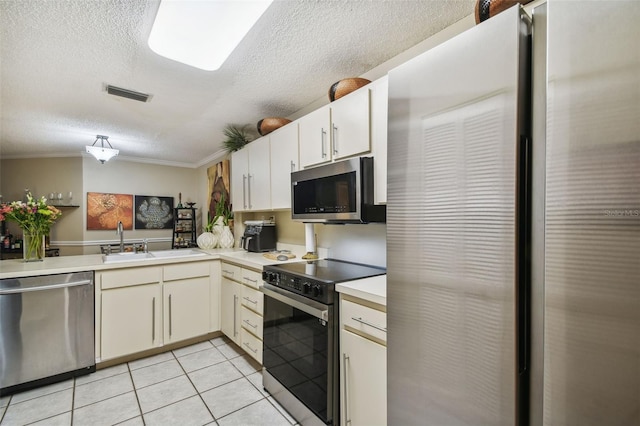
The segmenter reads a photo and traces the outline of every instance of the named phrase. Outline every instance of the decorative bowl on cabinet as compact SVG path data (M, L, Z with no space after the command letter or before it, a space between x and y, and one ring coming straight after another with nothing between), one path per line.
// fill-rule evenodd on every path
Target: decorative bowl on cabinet
M257 128L258 132L262 137L281 127L291 122L289 119L281 117L268 117L264 118L257 123Z
M343 79L333 84L330 88L328 94L330 101L332 102L362 87L370 83L371 81L363 78L359 78L349 78Z

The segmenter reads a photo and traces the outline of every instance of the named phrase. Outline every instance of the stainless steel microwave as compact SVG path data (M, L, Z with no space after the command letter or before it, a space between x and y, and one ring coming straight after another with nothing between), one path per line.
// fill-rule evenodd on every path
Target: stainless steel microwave
M296 221L318 223L353 223L386 222L386 205L374 205L373 157L359 157L291 173L292 219Z

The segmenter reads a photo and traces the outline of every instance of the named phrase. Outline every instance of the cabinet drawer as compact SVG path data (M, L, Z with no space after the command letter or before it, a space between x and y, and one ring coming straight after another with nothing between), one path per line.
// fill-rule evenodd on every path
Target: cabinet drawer
M364 336L368 336L386 342L386 313L375 309L345 300L341 300L341 313L342 325L344 328L353 330Z
M181 264L169 265L163 267L163 281L170 281L190 278L203 277L208 277L210 273L209 262L191 262Z
M241 312L241 317L242 327L256 336L261 339L263 339L263 317L253 311L249 309L245 306L243 306Z
M263 346L262 341L247 331L246 329L242 328L241 331L241 341L242 349L244 350L252 357L262 365Z
M261 315L263 314L263 310L264 296L260 291L250 288L246 286L242 286L242 292L241 297L242 301L242 305L256 312Z
M223 262L222 265L222 276L232 280L239 281L241 280L241 270L242 268L238 266Z
M161 274L161 267L126 268L115 270L101 272L101 279L100 283L101 289L108 289L154 283L159 283Z
M246 285L256 289L258 288L262 279L262 276L260 272L253 271L248 269L242 268L242 277L241 282Z

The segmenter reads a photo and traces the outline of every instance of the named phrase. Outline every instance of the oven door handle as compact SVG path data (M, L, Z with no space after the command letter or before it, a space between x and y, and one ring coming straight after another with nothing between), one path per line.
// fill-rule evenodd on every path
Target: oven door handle
M259 290L267 296L277 300L325 321L329 321L329 313L326 305L314 301L290 292L279 289L279 288L263 282L263 285L259 287Z

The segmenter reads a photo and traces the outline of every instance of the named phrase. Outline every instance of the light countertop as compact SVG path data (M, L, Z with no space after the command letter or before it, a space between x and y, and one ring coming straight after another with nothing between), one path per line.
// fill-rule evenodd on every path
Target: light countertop
M261 270L263 266L271 264L286 263L284 262L265 258L262 253L251 253L241 249L216 249L208 250L192 249L207 253L203 256L148 259L136 261L123 262L104 264L101 254L52 257L46 257L43 261L35 262L25 262L21 259L0 260L0 279L25 277L30 276L56 274L92 270L97 271L168 264L214 260L225 260L252 269ZM300 255L286 262L302 261Z
M336 291L348 295L374 303L381 305L386 306L386 275L382 275L373 277L336 284Z

